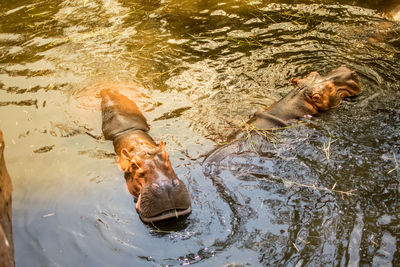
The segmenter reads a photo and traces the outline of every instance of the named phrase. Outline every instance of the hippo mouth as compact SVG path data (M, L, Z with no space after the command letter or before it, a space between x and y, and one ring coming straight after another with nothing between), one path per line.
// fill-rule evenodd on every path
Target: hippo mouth
M151 223L180 217L189 214L191 211L191 206L189 203L188 207L182 207L182 205L178 205L181 207L176 207L170 208L172 207L167 207L163 210L159 211L153 215L154 214L143 214L146 212L143 212L140 205L141 201L141 194L140 194L136 203L136 209L142 221L146 223Z
M138 211L140 217L143 222L147 223L151 223L165 220L175 218L189 214L191 211L191 207L186 208L188 209L171 209L160 213L154 216L150 217L145 217L141 214L139 210Z

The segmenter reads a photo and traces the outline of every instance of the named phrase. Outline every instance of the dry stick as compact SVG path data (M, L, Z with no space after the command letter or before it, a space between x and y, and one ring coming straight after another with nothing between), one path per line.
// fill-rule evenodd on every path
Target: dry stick
M324 191L333 192L341 194L343 200L344 196L345 195L349 196L354 194L352 193L358 189L353 189L346 191L337 190L333 189L335 188L337 183L334 184L331 189L324 187L318 187L314 185L309 185L296 182L283 179L279 177L275 179L277 180L281 180L282 183L291 184L301 187L309 188L312 189L320 191ZM263 179L267 180L266 178Z
M331 141L331 137L329 137L328 145L327 146L325 142L323 145L323 150L325 153L326 157L329 163L330 161L330 149Z
M304 243L305 244L310 244L310 242L306 241L303 239L299 237L297 239Z
M379 244L378 243L374 241L374 235L372 235L370 239L370 241L377 249L379 246Z
M181 236L185 236L185 235L178 233L180 232L170 231L162 230L160 229L155 225L154 224L152 221L151 223L154 228L156 228L156 230L152 230L152 231L160 233L173 234L180 234Z
M387 175L388 174L396 170L399 170L399 164L398 162L394 151L392 151L393 155L393 157L395 164L395 168L394 168L389 171L388 171Z
M298 253L299 251L299 250L295 243L291 241L291 242L296 250Z
M318 187L314 185L311 185L303 184L295 182L289 181L289 182L302 187L310 188L321 191L326 191L340 193L342 196L343 199L343 195L353 195L353 192L357 190L358 189L353 189L346 191L337 190L333 189L336 187L336 182L334 185L331 190L325 187Z
M330 152L331 144L337 140L333 140L332 142L332 138L330 135L329 139L328 144L324 143L323 146L323 148L322 148L325 154L328 161L329 163L330 161Z
M151 223L154 228L156 228L155 232L164 233L175 233L172 231L167 231L159 229L157 226L156 227L152 221Z

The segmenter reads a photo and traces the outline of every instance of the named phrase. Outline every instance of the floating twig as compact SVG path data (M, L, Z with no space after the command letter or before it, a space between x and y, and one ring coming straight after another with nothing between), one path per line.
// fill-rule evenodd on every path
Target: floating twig
M328 161L329 162L330 162L331 148L331 144L335 142L337 140L332 140L333 136L334 137L328 130L329 138L328 143L324 143L323 146L322 150L323 150Z
M378 243L374 241L374 235L372 235L369 241L377 248L379 247L379 244Z
M395 168L392 169L388 171L388 175L389 174L394 171L396 170L399 171L399 165L398 161L396 157L396 155L394 151L392 151L393 155L393 159L395 164Z
M299 251L299 250L295 243L291 241L291 242L296 250L298 253Z
M310 242L306 241L303 239L299 237L297 239L304 243L305 244L310 244Z
M294 185L300 187L308 188L313 189L319 191L325 191L333 193L337 193L341 195L342 199L344 199L344 196L349 196L354 195L354 192L358 189L352 189L347 191L337 190L335 189L337 183L334 184L331 189L324 187L319 187L314 184L312 185L305 184L292 181L283 179L284 178L277 177L276 179L274 176L275 180L281 181L284 185L288 185L289 186ZM269 180L265 178L263 178L266 180Z
M329 137L329 139L328 144L324 143L323 146L323 150L328 161L329 163L330 161L330 148L332 141L331 137Z

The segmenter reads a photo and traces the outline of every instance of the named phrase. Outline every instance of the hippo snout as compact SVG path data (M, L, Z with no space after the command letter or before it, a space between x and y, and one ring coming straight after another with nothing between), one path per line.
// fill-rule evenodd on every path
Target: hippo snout
M136 208L141 218L145 222L153 222L167 219L189 214L191 211L191 205L190 194L185 184L180 180L176 178L168 180L154 182L143 187L140 193L137 201Z

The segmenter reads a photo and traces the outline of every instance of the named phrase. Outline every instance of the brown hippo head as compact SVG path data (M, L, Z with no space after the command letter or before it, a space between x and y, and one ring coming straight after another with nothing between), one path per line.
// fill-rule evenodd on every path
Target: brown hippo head
M121 149L119 155L119 165L124 170L126 182L129 191L136 200L136 209L141 218L144 222L153 222L173 218L191 213L191 201L190 194L186 186L177 176L172 168L167 152L165 150L165 144L161 141L159 145L155 145L152 139L145 133L141 132L131 133L129 142L130 146L127 146Z
M296 84L303 91L307 101L310 104L319 111L324 111L338 106L342 100L346 97L357 95L361 92L361 89L358 77L356 73L345 66L342 66L333 70L325 76L321 76L316 72L311 72L306 78L302 79L293 78L292 82Z
M163 142L157 145L148 133L149 127L145 118L141 113L136 104L125 96L114 90L101 90L102 104L102 128L105 139L113 141L115 151L119 159L118 161L121 168L125 173L127 188L134 198L136 202L136 208L141 218L145 222L153 222L176 217L191 213L191 202L190 195L187 188L183 182L179 180L172 167Z
M357 74L344 66L333 70L325 76L321 76L316 72L312 72L306 77L302 79L294 78L291 82L297 85L295 89L291 90L287 95L280 100L269 107L260 109L254 115L248 122L249 123L260 129L268 129L288 126L293 120L297 120L309 115L314 115L326 110L337 107L344 98L357 95L361 92L361 89Z

